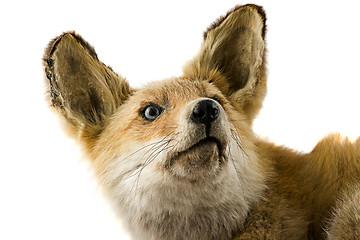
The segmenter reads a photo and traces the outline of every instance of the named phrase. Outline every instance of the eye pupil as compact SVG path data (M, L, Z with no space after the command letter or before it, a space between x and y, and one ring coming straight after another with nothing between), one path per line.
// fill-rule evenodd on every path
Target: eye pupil
M154 117L158 115L159 114L159 110L156 108L152 106L153 107L149 107L145 110L147 111L145 112L147 116Z
M145 107L142 112L142 117L146 120L150 121L154 121L158 116L160 116L163 110L161 107L152 104Z

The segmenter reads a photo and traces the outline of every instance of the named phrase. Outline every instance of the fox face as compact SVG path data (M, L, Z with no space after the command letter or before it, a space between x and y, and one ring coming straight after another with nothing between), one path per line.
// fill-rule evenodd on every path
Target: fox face
M94 49L80 36L72 32L64 34L51 41L45 53L44 60L51 104L66 121L68 130L83 145L101 185L134 239L229 239L243 223L251 205L257 202L265 188L266 175L264 163L260 161L256 148L256 141L251 128L252 121L259 110L266 91L265 46L265 14L260 7L253 5L238 6L211 26L204 35L204 42L198 54L183 67L184 76L151 83L141 89L132 89L125 79L99 61Z
M216 174L227 157L226 148L229 142L230 128L225 111L218 99L222 98L225 106L226 100L216 88L208 83L174 79L151 85L134 94L112 120L114 124L109 132L104 132L104 135L109 135L104 141L108 143L108 138L115 138L118 132L123 133L119 139L111 149L119 149L119 154L125 157L124 161L128 161L134 164L133 169L125 170L132 172L140 169L145 170L145 165L153 167L153 171L169 174L175 177L196 181L200 178ZM119 122L128 124L119 125ZM122 149L128 144L128 148ZM103 149L98 152L104 153ZM118 115L119 119L115 120Z

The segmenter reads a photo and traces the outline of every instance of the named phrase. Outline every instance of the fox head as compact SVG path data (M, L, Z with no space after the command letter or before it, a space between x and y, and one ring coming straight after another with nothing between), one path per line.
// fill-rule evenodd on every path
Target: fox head
M261 7L253 5L238 6L213 24L204 34L204 41L198 54L184 66L182 76L151 83L140 89L132 89L124 78L99 61L94 49L78 35L73 32L65 33L51 41L45 53L44 60L51 104L66 121L68 130L82 143L98 178L130 233L136 239L228 239L240 228L250 208L259 198L265 187L265 172L256 150L256 141L251 128L252 122L261 107L266 90L265 47L265 15Z

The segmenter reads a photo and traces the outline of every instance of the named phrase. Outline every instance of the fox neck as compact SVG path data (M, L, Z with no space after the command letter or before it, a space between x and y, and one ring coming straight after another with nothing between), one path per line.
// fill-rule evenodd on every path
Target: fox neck
M133 233L135 239L229 239L239 225L241 226L249 210L251 203L248 199L244 199L248 196L239 195L241 188L235 180L223 179L217 183L213 183L205 185L197 186L193 183L185 184L173 184L170 186L153 187L151 194L144 191L139 191L133 199L129 201L124 199L124 203L120 203L119 212L125 218L125 222L129 224L129 229Z
M258 170L263 168L256 156L254 151L248 151L246 156L252 159L243 159L236 161L230 160L224 166L220 173L214 177L195 182L177 178L159 171L155 171L149 166L143 170L142 177L136 180L121 181L108 192L113 200L118 213L134 239L221 239L230 239L243 223L252 205L260 199L265 189L266 176L258 174L265 172ZM232 150L232 154L241 155L234 151L235 145Z

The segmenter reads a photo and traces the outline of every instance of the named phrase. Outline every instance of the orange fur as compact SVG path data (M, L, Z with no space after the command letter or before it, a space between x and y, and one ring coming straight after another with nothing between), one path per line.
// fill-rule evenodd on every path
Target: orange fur
M237 6L212 25L204 35L204 42L198 54L184 66L183 76L149 84L140 90L131 89L126 81L99 61L93 48L76 33L65 33L51 42L45 53L44 61L46 73L49 83L51 105L67 120L69 130L84 146L101 185L132 235L136 239L326 239L353 238L359 237L360 138L355 143L336 135L331 135L319 142L312 152L303 154L257 138L252 130L252 123L261 106L266 90L265 14L261 7L253 5ZM203 108L206 103L206 123L197 111ZM147 109L156 117L150 120L145 114Z

